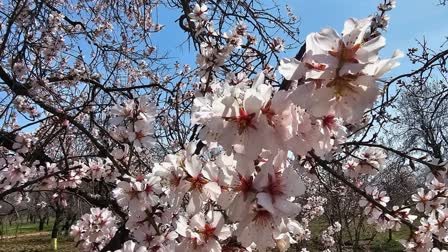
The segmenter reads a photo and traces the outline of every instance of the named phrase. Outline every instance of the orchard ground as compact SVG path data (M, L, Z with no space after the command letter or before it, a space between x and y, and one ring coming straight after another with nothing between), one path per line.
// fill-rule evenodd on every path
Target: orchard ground
M39 223L11 223L11 226L6 222L1 222L0 233L0 252L37 252L52 251L51 240L51 231L53 226L54 220L50 219L48 223L45 224L43 230L39 232ZM68 236L61 235L58 239L58 251L63 252L74 252L78 251L72 238Z
M3 223L0 234L0 252L40 252L53 251L50 238L53 222L51 219L44 227L44 231L38 231L38 223L13 223L10 225ZM359 251L394 252L403 251L403 247L399 242L400 239L406 239L408 236L408 232L405 228L401 231L396 232L392 232L392 239L389 241L389 232L378 233L369 226L366 227L371 228L366 231L361 239L360 244L363 248ZM74 252L78 251L72 238L61 234L58 239L58 251L63 252ZM315 235L307 244L310 251L320 251L323 249L319 245L319 237ZM323 220L322 223L317 223L311 226L312 234L319 234L325 227ZM346 243L343 251L352 251L350 245ZM289 251L300 251L292 247Z
M41 252L52 251L50 233L48 232L38 233L34 233L20 234L13 238L2 238L0 242L0 252ZM58 252L74 252L78 251L73 241L68 237L63 236L58 239Z

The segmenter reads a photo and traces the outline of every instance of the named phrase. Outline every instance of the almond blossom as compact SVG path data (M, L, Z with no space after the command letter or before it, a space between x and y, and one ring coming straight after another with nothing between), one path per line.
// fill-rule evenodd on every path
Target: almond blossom
M123 248L115 251L116 252L147 252L147 248L146 248L142 246L137 246L133 241L129 240L130 241L126 241L123 245Z
M198 22L206 21L208 18L207 14L208 9L207 5L203 4L202 5L198 4L195 4L193 11L189 15L189 16L193 21Z
M296 204L290 201L289 199L302 195L305 191L305 187L298 174L287 166L286 153L278 153L272 162L268 162L260 168L264 170L254 179L253 185L256 191L258 192L256 196L257 200L257 204L264 208L273 215L284 216L290 216L296 214L300 211L300 207Z
M263 119L262 108L270 99L272 88L264 83L264 76L260 74L251 88L233 86L235 87L226 86L221 97L216 97L217 99L212 102L206 101L211 98L204 97L196 100L193 109L193 123L202 123L207 125L207 128L203 130L202 138L208 142L216 142L223 146L229 152L233 150L234 152L246 155L249 159L256 159L263 146L268 149L274 143L265 141L273 132L272 128Z
M360 20L350 19L345 22L342 38L332 29L327 28L318 33L313 33L307 36L305 56L302 62L292 59L281 61L280 71L287 80L305 80L305 85L311 86L313 90L309 99L310 110L313 115L320 116L331 113L349 122L355 122L361 119L364 110L373 104L380 91L376 80L396 65L395 59L401 56L395 54L391 60L379 60L378 53L385 44L385 39L381 36L370 38L368 33L371 22L370 18Z
M188 205L186 209L188 213L192 214L197 213L200 211L204 203L209 199L216 201L221 193L221 189L217 183L210 178L203 168L203 163L196 155L184 160L184 168L188 175L187 181L187 185L190 189L189 190L191 191Z
M127 177L127 181L118 181L116 190L114 188L113 194L116 199L118 204L122 207L131 210L139 210L141 211L157 204L159 199L158 195L161 191L160 178L151 174L144 176L139 176L135 178L131 177Z
M196 70L176 61L173 71L158 58L158 50L149 43L151 33L160 31L165 25L156 23L151 11L153 3L137 1L116 16L132 23L132 38L109 14L108 3L91 3L95 14L93 22L74 21L54 10L48 14L48 24L33 18L35 6L19 8L13 27L43 25L39 32L27 34L31 40L27 45L43 39L44 45L33 57L42 65L42 77L37 75L21 54L10 60L11 70L1 72L7 96L13 96L10 105L17 107L8 126L13 137L1 140L8 143L0 160L0 199L14 206L31 199L30 194L49 192L50 202L58 207L70 207L72 195L80 195L89 204L102 206L91 208L71 229L71 234L82 251L103 251L120 239L116 252L179 251L250 251L287 250L294 244L311 240L312 221L318 219L335 202L318 194L324 189L344 201L350 188L364 196L358 203L370 224L379 232L400 228L405 223L413 231L403 245L409 250L429 251L435 239L447 240L446 180L433 178L426 186L430 191L420 187L412 198L421 216L411 215L413 204L387 208L391 199L379 184L375 177L386 165L386 153L378 148L358 148L368 136L363 129L369 119L365 114L372 106L381 92L380 78L396 66L402 54L397 51L391 58L381 59L379 53L386 41L376 29L387 24L385 13L396 5L393 1L381 3L377 18L347 19L341 34L329 28L307 35L305 52L289 59L280 59L278 53L288 48L283 38L274 36L266 38L253 33L258 28L252 23L218 21L220 8L209 8L204 0L183 4L179 24L191 38L198 52ZM41 111L45 116L35 133L21 133L16 111L36 117ZM341 223L330 220L332 224L321 233L320 241L327 252L335 243L335 237L342 229ZM91 63L73 46L78 34L88 34L86 44L93 47L105 44L97 55L91 50ZM66 136L41 143L33 137L44 132L63 132ZM227 11L244 7L249 14L251 10L244 1L229 2ZM118 72L110 75L102 62L111 60ZM66 65L60 72L44 68L56 64ZM56 3L53 9L79 10ZM442 165L437 164L439 177L445 176ZM108 57L107 51L117 52L118 58ZM272 51L269 57L262 52L263 46ZM78 91L78 81L88 92ZM377 127L376 116L370 126ZM61 51L72 46L74 51ZM49 145L37 150L34 146ZM424 157L416 160L426 163ZM279 80L276 70L283 76Z
M201 213L195 214L188 222L185 218L181 218L178 223L176 231L181 235L187 238L184 242L179 244L178 250L187 249L190 251L221 251L221 246L219 242L228 238L231 234L230 227L225 224L223 215L217 211L210 211L205 214Z
M412 200L416 202L417 202L416 209L421 212L425 212L430 211L430 204L431 200L433 200L435 195L433 191L429 191L426 193L424 192L424 188L418 188L417 190L417 194L412 195Z
M71 228L71 234L80 245L80 248L84 251L100 251L107 243L113 236L117 230L116 224L117 220L109 209L91 208L89 213L83 215L79 221Z

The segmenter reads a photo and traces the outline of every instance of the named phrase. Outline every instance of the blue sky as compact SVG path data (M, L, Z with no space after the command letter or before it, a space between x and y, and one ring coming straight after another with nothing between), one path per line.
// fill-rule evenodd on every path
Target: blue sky
M395 49L401 49L405 54L408 48L417 46L416 39L421 40L425 37L432 48L437 48L443 43L448 35L448 7L438 6L438 0L397 0L397 8L390 12L390 26L385 36L387 40L387 47L380 52L383 57L390 57ZM318 31L325 27L332 27L340 32L346 19L350 17L363 18L375 13L376 7L383 0L275 0L280 5L288 4L296 15L301 19L300 30L301 28L300 40L304 40L307 34ZM166 52L176 61L182 64L189 64L194 67L196 54L194 48L189 47L188 41L182 45L188 36L183 32L175 21L180 16L180 10L163 9L158 10L157 15L160 23L166 26L164 30L151 36L156 46ZM400 60L401 66L393 70L389 76L405 73L417 68L410 63L406 57ZM293 51L286 51L284 55L289 58L296 54L297 48ZM444 48L448 48L448 42Z
M387 42L386 48L383 49L381 53L383 57L387 57L391 55L396 48L406 53L408 48L417 46L416 39L422 40L425 36L426 39L433 48L437 48L444 42L444 38L448 35L448 6L438 6L438 0L397 0L397 7L390 12L390 25L385 35ZM338 32L342 30L344 20L350 17L362 18L374 13L376 7L380 1L376 0L302 0L290 1L284 0L281 2L290 3L302 21L301 28L303 36L311 32L320 30L323 27L334 27ZM409 71L411 69L416 68L405 58L399 60L403 65L395 70L395 74ZM324 11L317 11L322 8Z
M380 54L384 57L390 57L395 49L399 49L405 53L408 48L417 46L416 39L422 40L424 36L433 48L439 47L448 35L448 6L438 6L438 0L397 0L397 7L389 13L390 17L390 25L388 31L384 34L387 40L387 45ZM317 31L325 27L332 27L340 32L346 19L350 17L363 18L375 13L376 7L383 0L277 0L278 5L283 5L287 4L292 8L294 13L301 19L300 29L301 29L300 39L303 41L308 33ZM174 21L179 17L179 10L167 10L163 9L158 13L160 22L166 26L162 32L153 35L154 41L160 48L167 49L170 55L176 58L181 64L186 63L194 65L194 62L196 53L193 48L189 48L187 43L182 46L179 45L186 40L186 35ZM402 66L394 70L393 75L403 73L415 68L406 58L401 59ZM291 56L295 55L296 51L286 52L286 55Z

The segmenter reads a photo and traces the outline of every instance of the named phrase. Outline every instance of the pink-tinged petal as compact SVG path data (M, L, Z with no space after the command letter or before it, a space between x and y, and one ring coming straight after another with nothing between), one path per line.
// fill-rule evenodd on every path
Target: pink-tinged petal
M232 203L236 195L235 193L230 191L225 190L223 191L222 191L217 201L218 205L220 205L223 209L227 209Z
M274 207L278 210L284 214L292 216L293 215L297 215L300 211L300 206L296 203L291 202L285 199L280 199L276 199L276 200L274 204Z
M425 207L423 203L419 203L416 205L416 209L421 212L423 212L425 209Z
M255 243L258 251L265 251L269 247L275 247L275 242L273 238L272 221L266 221L261 223L255 223L253 222L242 230L240 235L237 236L238 239L244 247L249 247L253 243Z
M193 112L191 118L191 123L194 124L203 124L205 123L211 118L215 115L211 105L212 102L209 96L206 97L197 97L194 99L192 111L193 109Z
M371 19L369 18L362 19L358 20L358 19L351 18L347 20L346 20L344 24L344 28L342 33L343 35L343 39L345 43L348 47L352 47L353 45L360 44L362 43L366 33L371 23Z
M272 89L273 89L271 85L262 84L258 86L257 86L256 90L258 94L258 95L262 100L264 106L271 98L272 93Z
M219 172L218 167L213 163L206 163L203 170L202 171L202 175L207 179L213 181L217 181L219 178L220 173Z
M197 177L200 173L202 169L202 161L196 156L192 156L184 160L185 165L185 169L188 173L190 175L193 177Z
M123 251L129 252L133 252L136 245L133 241L130 240L126 242L123 245Z
M224 219L222 213L218 211L209 211L207 214L207 222L211 224L210 225L218 230L224 225Z
M405 55L399 50L396 50L393 55L390 59L387 59L381 60L373 64L368 65L368 67L364 70L365 74L377 77L377 78L382 76L386 73L390 71L392 69L400 65L400 64L397 60Z
M255 198L255 194L253 193L249 193L246 195L243 193L238 193L237 195L232 202L227 210L228 215L231 220L233 221L243 221L247 220L249 213L250 213L248 209L250 209L251 205Z
M334 98L334 92L332 88L323 87L325 88L316 89L314 96L312 97L310 113L315 116L317 117L321 117L331 113L330 109L331 103Z
M204 214L202 213L197 213L191 218L190 222L190 226L194 229L200 229L204 227L206 223Z
M176 223L176 232L184 237L187 237L189 228L188 224L188 220L183 216L179 216L179 218L177 222Z
M220 229L218 234L216 234L219 240L225 240L231 236L232 234L230 227L226 225L225 225Z
M298 86L289 97L290 97L291 101L302 108L307 108L311 106L312 99L312 95L311 95L314 91L315 87L314 83L306 83L306 84Z
M169 232L166 236L167 239L169 240L173 240L177 238L178 236L178 234L177 233L172 231L173 232Z
M256 88L261 85L264 84L265 80L265 76L263 72L260 72L255 78L253 81L252 88Z
M282 175L282 179L286 180L284 182L285 186L284 191L285 195L292 196L299 196L305 193L306 188L304 183L299 176L296 171L291 168L286 168L286 169Z
M265 187L269 184L268 179L269 172L273 173L272 172L272 170L270 166L268 169L262 170L262 172L258 173L253 182L253 187L258 191L262 191L264 187Z
M365 69L366 65L367 64L351 63L345 63L340 70L339 73L340 76L349 75L355 75L359 73Z
M193 214L197 213L201 210L203 202L203 200L201 196L199 191L195 190L191 192L190 199L186 209L189 214Z
M264 193L258 193L256 197L257 197L257 203L272 214L276 214L276 212L273 204L271 195L263 192Z
M364 63L372 63L378 60L378 56L379 50L380 50L386 45L386 41L384 37L383 36L379 36L375 38L370 40L361 46L359 50L358 50L356 54L356 58L359 62Z
M215 182L210 182L205 185L204 184L203 190L206 195L211 199L215 201L216 201L221 193L221 189L219 185Z
M205 245L203 249L203 251L217 252L221 252L221 246L217 240L213 239L209 239Z
M135 252L147 252L148 251L146 247L142 246L138 248Z
M308 52L312 52L312 54L326 54L330 51L333 51L338 49L341 39L337 33L334 29L327 28L323 28L319 33L312 33L307 36L306 41L306 51Z
M305 72L305 68L303 63L294 58L289 58L291 59L282 59L278 68L279 71L286 80L296 80L300 79L304 76Z
M245 96L243 103L244 103L244 109L247 114L258 113L259 113L260 110L263 104L263 102L260 98L255 90L250 89L246 91Z

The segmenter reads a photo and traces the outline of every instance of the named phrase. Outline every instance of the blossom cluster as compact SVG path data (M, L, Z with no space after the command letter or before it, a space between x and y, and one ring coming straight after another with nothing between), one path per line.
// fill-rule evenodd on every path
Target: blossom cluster
M335 222L325 230L323 231L321 235L321 239L325 247L332 247L335 243L333 235L334 235L341 230L341 225L339 222Z
M363 198L359 201L359 205L364 208L364 213L367 217L367 223L374 226L378 232L383 232L387 230L399 230L403 223L411 227L411 234L409 239L400 241L404 246L406 251L440 251L438 247L434 247L436 242L446 242L448 239L448 211L447 206L446 171L448 167L445 163L438 163L436 159L437 165L441 167L436 175L432 174L428 175L426 180L425 187L418 188L416 193L411 196L412 203L399 206L395 205L389 210L385 210L390 199L386 192L381 190L374 186L365 186L365 192L368 196ZM354 161L350 159L344 167L346 174L355 179L365 174L369 176L374 174L365 171L377 170L381 168L382 156L375 148L361 155L359 164L353 165ZM362 167L359 167L361 163L368 164L368 169L363 171ZM418 219L419 224L413 224Z
M142 150L142 148L148 148L152 146L153 142L154 128L153 124L155 119L155 106L150 102L149 97L143 96L136 100L130 99L122 104L114 106L111 110L112 117L111 122L115 127L112 131L112 135L116 140L131 146L138 152ZM118 152L124 157L125 153Z
M102 249L112 238L117 230L116 224L117 220L111 211L105 209L95 208L91 208L89 213L84 214L76 224L71 227L71 235L83 250L88 251L98 251Z
M207 36L199 42L200 52L197 57L199 86L194 99L189 123L197 127L198 132L182 150L168 156L161 162L146 164L146 170L132 168L130 155L144 154L154 146L156 107L150 96L127 99L111 108L103 119L111 123L110 135L113 139L105 144L110 148L110 156L74 161L61 170L55 163L25 165L24 159L19 155L13 155L0 159L0 194L35 178L37 189L54 191L52 199L59 205L68 206L65 192L76 190L85 182L104 182L110 187L113 204L110 208L93 208L72 227L72 234L82 251L100 251L107 245L120 227L128 230L129 238L118 251L217 251L230 250L265 251L275 247L284 252L292 245L311 239L309 223L324 214L325 197L307 195L311 178L319 179L310 166L302 162L313 156L325 161L331 160L354 130L347 125L359 125L381 92L380 78L398 65L397 59L403 55L398 51L389 59L380 59L379 52L385 45L385 39L374 29L386 26L387 17L383 16L346 20L341 34L329 28L307 35L304 55L281 60L277 69L282 77L281 81L276 77L275 69L266 65L254 79L249 72L221 72L232 51L245 47L245 58L255 52L248 47L256 45L256 40L244 23L237 23L231 31L220 35L214 30L207 5L197 3L186 20L197 38ZM428 193L422 187L412 199L416 202L416 210L422 212L421 225L410 240L403 242L407 248L430 248L433 236L446 241L447 216L445 182L434 178L428 186ZM370 223L379 231L398 229L403 222L412 223L417 217L411 214L411 206L394 206L391 211L385 211L390 199L386 192L375 187L365 186L365 196L359 202ZM374 175L384 167L386 155L379 148L368 148L354 151L341 167L345 176L353 180ZM63 14L51 13L49 26L42 34L45 44L54 43L54 47L42 51L49 64L65 44L59 33L62 29ZM32 135L22 134L15 137L12 149L19 154L27 154L34 141ZM321 242L326 249L335 244L334 236L342 229L337 221L321 233ZM79 57L70 72L73 78L93 77L100 79L100 75L90 74ZM28 67L24 61L14 62L14 74L18 80L27 77ZM100 20L93 32L106 37L113 28L107 20ZM38 114L35 108L19 96L15 101L15 106L32 115ZM283 38L272 38L270 45L272 51L279 52L285 49ZM146 19L142 21L144 31L158 31L163 27ZM130 73L129 79L133 82L147 73L143 70ZM379 7L384 13L395 6L391 0ZM61 125L69 127L68 121L60 117ZM146 62L139 61L139 69L146 69ZM27 195L17 193L18 202ZM127 64L119 63L117 68L125 68ZM258 71L255 67L244 70ZM129 168L123 172L122 164ZM73 31L84 29L78 26Z
M194 102L191 122L202 126L198 137L207 147L192 142L176 155L168 155L164 162L156 164L151 173L127 177L118 182L113 194L119 204L129 215L126 225L133 239L146 248L170 247L192 251L220 251L226 248L242 248L262 251L276 247L285 250L292 244L309 238L308 221L322 214L322 205L311 198L309 204L302 206L297 202L306 190L305 184L297 170L290 164L289 152L304 158L310 152L324 158L338 148L338 144L344 141L349 131L345 124L360 122L365 110L372 106L379 92L378 78L395 66L400 53L396 53L391 59L379 59L378 52L385 44L383 37L369 34L372 19L368 18L360 20L351 19L346 22L342 38L334 30L328 29L308 35L305 55L300 61L294 58L282 60L278 70L292 86L278 90L262 72L253 81L240 74L235 74L223 81L214 80L209 91L197 94ZM372 173L382 165L385 157L381 151L366 150L358 160L359 173ZM204 46L198 62L203 70L220 65L221 60L207 58L221 55L214 46ZM208 22L206 7L197 6L190 17L197 26L203 26ZM238 46L245 27L239 26L227 37L230 45ZM334 242L331 237L341 228L336 224L323 234L323 243L329 246ZM372 197L387 204L387 197L380 193L372 191ZM300 222L295 219L300 215L304 218ZM375 213L377 207L372 207L370 212Z
M16 205L29 201L28 192L14 190L24 186L31 181L34 181L26 188L31 189L47 191L54 191L53 200L62 206L67 206L67 200L64 191L78 188L84 180L111 182L115 182L119 175L118 171L114 168L109 159L91 159L86 162L75 161L69 165L67 170L60 170L55 163L50 163L40 164L37 160L31 165L27 165L23 157L19 155L13 155L0 158L0 193L13 192L6 194L8 198L12 198ZM18 135L13 145L13 149L17 149L17 153L27 153L30 142L26 135Z
M386 156L382 150L378 148L368 148L361 153L350 159L344 164L343 168L345 175L351 178L357 178L362 175L375 175L384 167Z
M441 251L436 248L433 249L436 240L439 240L436 242L446 242L448 239L448 235L447 231L448 227L448 210L446 182L446 169L448 168L445 163L444 170L440 172L439 176L429 175L425 184L425 188L418 188L416 194L412 195L412 200L415 204L415 210L419 213L420 219L418 228L408 240L401 240L407 251ZM417 218L417 216L412 216L413 220Z

